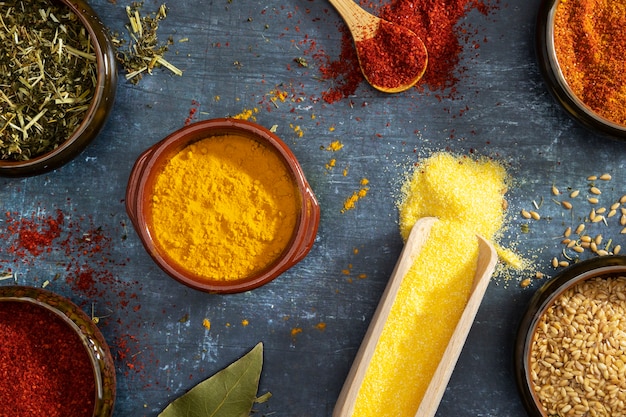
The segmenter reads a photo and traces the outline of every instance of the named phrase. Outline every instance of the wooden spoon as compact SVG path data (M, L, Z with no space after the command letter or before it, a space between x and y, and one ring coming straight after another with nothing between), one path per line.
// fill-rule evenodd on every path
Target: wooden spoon
M354 40L361 69L366 80L377 90L388 93L396 93L404 91L414 86L421 78L425 72L428 59L428 55L424 44L417 34L405 27L382 19L369 13L351 0L329 0L344 20ZM366 42L375 42L375 48L360 48ZM385 31L385 36L377 37L381 29ZM378 63L379 61L385 63L381 67ZM413 52L407 54L407 48ZM403 45L399 48L392 46ZM374 58L377 64L372 63Z
M413 227L381 299L345 382L334 409L333 417L352 417L357 396L387 318L394 302L402 280L411 267L415 258L426 243L431 228L437 220L436 218L424 218L417 221ZM497 255L493 245L478 235L479 245L478 263L469 299L437 368L431 380L416 414L416 417L431 417L435 414L467 337L497 262Z

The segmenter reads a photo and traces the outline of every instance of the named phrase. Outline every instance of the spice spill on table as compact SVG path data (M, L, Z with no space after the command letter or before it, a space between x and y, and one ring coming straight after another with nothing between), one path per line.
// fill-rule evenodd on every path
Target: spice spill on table
M543 223L560 222L562 231L558 238L559 246L554 252L549 265L542 269L547 275L551 271L567 267L580 261L591 257L621 254L626 228L626 191L617 184L610 173L603 173L577 177L571 176L570 182L559 182L552 185L549 192L530 201L519 213L521 237L525 235L533 235L542 228Z
M433 225L425 245L417 255L410 270L403 279L377 344L356 399L353 415L361 417L386 415L403 416L414 416L466 304L472 287L477 266L479 245L476 234L491 240L504 223L504 195L507 189L507 174L503 166L492 160L458 156L446 153L437 153L419 163L410 179L403 186L403 197L399 203L401 235L406 239L416 221L425 217L435 217L439 220Z

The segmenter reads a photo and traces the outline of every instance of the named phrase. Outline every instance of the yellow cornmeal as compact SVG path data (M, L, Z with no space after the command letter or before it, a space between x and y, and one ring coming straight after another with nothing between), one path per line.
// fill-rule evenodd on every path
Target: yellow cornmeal
M416 169L412 178L403 185L402 191L404 197L399 205L400 229L403 239L407 238L414 223L420 218L432 216L444 221L455 220L470 227L475 233L490 239L501 227L503 220L503 194L506 190L506 171L500 164L487 158L476 159L444 153L438 153L423 161Z
M490 240L503 224L503 197L506 187L506 171L498 164L489 160L477 160L440 153L432 156L419 166L411 179L403 186L404 196L399 205L401 233L406 240L414 222L420 218L432 216L439 219L432 228L426 244L415 260L409 272L404 277L358 394L353 417L414 417L427 388L468 300L477 266L478 246L476 233Z
M187 270L206 280L231 281L241 279L266 267L276 260L289 243L295 228L300 206L300 202L296 184L284 163L273 150L251 139L235 135L227 135L204 139L188 146L170 159L156 178L153 189L150 213L150 228L158 249Z

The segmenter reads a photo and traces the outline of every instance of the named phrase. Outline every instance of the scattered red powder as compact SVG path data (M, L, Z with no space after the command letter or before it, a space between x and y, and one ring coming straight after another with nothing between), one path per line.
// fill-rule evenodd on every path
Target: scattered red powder
M195 100L192 100L190 109L189 110L188 117L185 119L184 126L187 126L193 122L197 117L197 112L200 105L200 103Z
M460 55L463 50L462 42L472 42L468 35L459 25L461 19L474 9L485 16L498 8L499 0L394 0L380 7L378 14L381 18L403 26L415 32L425 43L428 53L428 65L423 78L416 86L421 89L435 91L453 90L458 80ZM332 103L354 94L359 85L364 81L359 65L354 45L347 29L342 27L342 44L339 58L333 61L321 54L317 56L320 61L320 71L323 79L330 80L334 83L330 89L323 94L323 98L327 103ZM476 48L476 43L472 46Z
M120 261L112 251L115 245L112 237L114 230L109 226L96 225L90 216L80 216L73 212L56 208L49 210L43 207L39 207L30 214L22 214L10 211L6 212L0 228L0 254L3 254L0 264L9 272L26 267L30 269L42 265L50 272L51 276L28 276L29 285L34 285L38 281L48 281L48 289L59 291L59 286L67 286L76 296L84 300L79 304L88 312L93 309L92 314L100 319L98 326L115 326L113 333L123 335L109 341L113 353L122 361L126 369L134 369L134 374L140 373L144 367L139 361L140 356L145 358L150 349L140 346L140 338L126 334L131 327L135 333L138 327L129 317L136 318L141 310L138 293L142 293L139 281L125 281L119 275L119 270L124 266L126 261ZM121 241L125 240L126 226L122 224L122 232L119 237ZM112 315L118 315L118 319L103 319Z

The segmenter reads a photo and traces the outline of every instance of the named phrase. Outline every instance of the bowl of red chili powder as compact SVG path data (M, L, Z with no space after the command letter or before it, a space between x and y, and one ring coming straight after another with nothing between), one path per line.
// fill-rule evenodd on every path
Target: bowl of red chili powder
M114 49L105 26L86 0L31 0L27 2L7 2L0 5L0 13L11 18L4 23L16 29L5 37L1 50L0 66L3 70L0 81L3 85L3 109L0 115L0 176L19 177L38 175L59 168L74 159L94 140L103 128L113 108L118 77Z
M626 38L624 34L624 22L626 22L626 10L622 2L606 0L581 0L577 1L543 0L538 13L536 32L536 46L540 70L546 82L548 89L564 109L575 119L592 130L616 138L626 139Z
M126 208L132 223L147 252L162 270L179 282L198 290L213 293L237 293L254 289L270 282L305 258L313 246L320 218L319 205L298 161L287 145L271 131L258 124L239 119L211 119L190 124L171 134L142 153L138 158L130 174L126 194Z
M4 416L89 417L108 417L112 415L115 398L115 370L112 356L102 335L89 316L68 299L44 289L20 286L0 287L0 382L0 413Z

